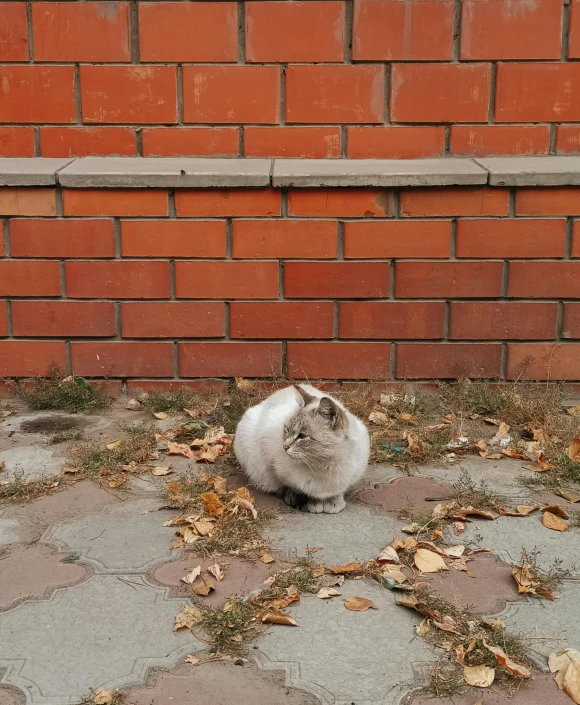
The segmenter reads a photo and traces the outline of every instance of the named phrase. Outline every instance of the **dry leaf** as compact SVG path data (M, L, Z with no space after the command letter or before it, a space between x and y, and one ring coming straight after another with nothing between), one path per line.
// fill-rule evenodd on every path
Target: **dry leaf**
M449 427L447 423L442 423L440 424L430 425L426 426L426 430L431 431L437 432L445 430Z
M128 410L140 410L142 407L141 402L137 399L133 398L128 401L125 408Z
M253 504L249 500L242 498L238 498L237 503L241 506L245 507L247 509L251 512L254 519L257 519L258 515L258 514Z
M260 552L259 557L259 559L262 563L267 564L274 562L274 557L268 552L264 550L264 551Z
M189 459L193 460L197 459L190 447L184 444L181 444L170 441L169 440L167 445L168 449L168 453L171 455L181 455Z
M181 578L181 581L187 584L193 584L197 578L201 573L201 566L199 565L192 570L192 571Z
M167 418L168 414L165 412L156 412L152 414L156 419L160 420L164 420Z
M568 518L568 514L564 507L558 504L551 504L547 505L540 510L544 513L549 512L553 514L566 519Z
M457 502L454 500L450 501L445 504L441 503L437 504L433 510L432 515L435 518L442 518L448 515L448 514L453 508L457 506Z
M491 686L495 678L495 669L483 665L471 667L469 666L464 666L464 678L467 684L475 687L479 687L483 688Z
M388 415L383 412L379 411L375 411L370 414L368 418L370 422L379 425L386 425L390 423Z
M484 417L483 421L488 424L492 425L499 426L501 422L498 420L494 418L486 417Z
M220 517L223 513L223 505L217 494L211 492L207 492L199 495L203 503L205 511L212 517Z
M199 540L200 536L194 529L192 526L188 525L186 526L181 526L178 530L178 534L182 536L183 540L186 544L190 544L194 543Z
M222 581L224 577L224 573L223 568L217 562L210 566L207 570L215 577L218 582Z
M399 415L399 419L413 425L417 425L419 423L418 419L414 416L410 414L406 413L402 413Z
M200 661L197 657L192 654L190 654L185 658L184 663L188 663L194 665L196 665L200 663Z
M497 508L501 516L527 517L532 513L540 508L538 505L534 506L522 505L517 505L515 510L508 510L502 507Z
M509 434L510 426L504 422L500 422L498 430L494 436L489 442L490 445L499 445L501 440L505 439Z
M498 663L511 673L513 675L523 678L531 678L531 673L529 669L512 661L502 649L488 644L483 640L484 647L495 655Z
M121 445L122 441L120 438L117 439L111 442L106 445L106 449L110 450L114 450L115 449Z
M287 588L287 590L294 590L295 592L290 593L285 596L272 600L267 610L273 609L278 610L284 609L292 603L300 600L300 596L297 591L297 587L291 586L291 588Z
M207 445L202 448L197 457L197 462L215 463L221 452L222 448L223 447L219 444L215 445Z
M315 595L320 599L329 599L338 596L342 596L340 592L331 587L321 587Z
M461 557L465 551L465 545L456 545L443 549L447 556L455 558Z
M202 596L206 596L212 591L216 589L212 581L208 579L201 579L201 581L196 584L193 588L193 592L197 595Z
M520 453L515 450L516 449L511 448L507 448L502 451L502 454L506 456L514 459L529 460L527 456Z
M420 636L424 636L430 632L430 626L428 618L424 618L415 628L416 634Z
M465 530L466 526L467 525L463 522L459 521L453 521L452 525L455 535L459 535L460 534Z
M482 619L483 623L488 626L494 631L500 631L505 629L505 622L500 619Z
M580 662L573 660L570 664L566 671L563 682L563 689L573 702L580 705Z
M423 527L419 524L415 522L414 523L401 527L401 531L405 533L412 534L419 533Z
M321 550L323 550L323 547L319 546L315 546L313 547L308 547L307 549L307 553L311 553L309 554L315 553Z
M401 539L394 537L390 545L397 551L400 550L409 550L414 551L417 546L417 538L412 537Z
M344 604L347 609L353 611L363 612L369 609L377 609L373 602L365 598L359 597L349 597L345 599Z
M3 461L1 462L0 463L0 471L5 469L6 465L5 467L5 462Z
M199 413L197 410L192 410L185 408L182 410L192 418L195 419L198 417Z
M393 562L398 563L400 562L397 552L392 546L388 546L382 550L378 557L374 560L380 565Z
M96 705L110 705L113 701L115 693L112 691L101 687L96 690L93 697L92 702Z
M152 475L157 476L164 476L169 474L173 472L173 470L168 466L157 466L152 468L151 469Z
M554 493L562 497L571 503L576 503L580 502L580 495L577 495L570 492L561 488L554 489Z
M272 609L274 610L268 610L261 618L261 622L264 623L276 624L290 626L298 626L295 620L289 615L282 612L279 610Z
M212 486L217 494L227 494L227 483L226 479L218 475L212 475L208 476L202 472L199 476L200 480L204 481Z
M569 524L563 519L548 511L544 511L542 522L545 527L553 530L563 532L568 528Z
M245 392L251 391L254 387L254 383L246 379L238 376L235 380L236 387L242 391L247 391Z
M193 521L193 526L197 532L201 536L207 536L211 534L214 530L215 526L213 522L206 518L202 517Z
M448 570L447 566L441 557L435 553L426 549L420 548L415 552L414 562L417 568L424 573L429 573L438 572L442 570Z
M357 562L352 562L346 565L338 566L330 566L326 569L331 573L336 574L350 573L355 572L361 568L361 564Z
M540 458L536 465L524 465L523 468L534 472L545 472L553 468L554 466L548 463Z
M568 448L567 454L570 459L575 462L580 462L580 437L575 437L571 442Z
M388 579L394 580L398 583L403 583L407 581L407 577L402 571L400 567L395 565L390 564L383 567L381 573L382 577Z
M190 444L191 447L202 447L207 445L211 445L225 438L230 438L225 432L224 428L221 426L216 426L208 430L205 435L202 439L194 439Z
M487 450L487 443L485 440L481 439L482 440L478 440L475 444L482 452L486 452Z
M464 519L469 516L479 516L488 519L493 520L497 517L491 512L486 510L482 510L476 509L471 506L463 507L453 514L452 517L454 519Z
M78 472L78 468L66 466L65 466L61 469L60 474L74 474ZM4 466L4 463L0 463L0 470L2 470Z
M175 617L174 632L183 629L189 629L193 626L201 622L203 615L200 609L195 607L185 606L179 614Z

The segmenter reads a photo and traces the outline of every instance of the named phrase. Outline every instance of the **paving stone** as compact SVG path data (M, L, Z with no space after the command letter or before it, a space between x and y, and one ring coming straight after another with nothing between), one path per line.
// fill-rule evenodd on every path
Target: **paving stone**
M371 599L379 609L356 613L345 609L342 596L325 601L306 594L290 611L299 628L273 626L258 639L259 657L264 668L285 668L288 682L318 696L325 703L341 705L399 704L404 694L415 688L436 656L425 640L417 638L414 628L421 618L409 610L396 605L392 594L376 585L360 581L346 581L340 589L343 596L357 596Z
M372 489L364 490L356 495L357 501L373 507L375 511L384 512L396 512L410 507L417 511L430 511L436 506L437 502L424 500L428 497L450 497L453 493L453 489L450 485L435 482L429 478L415 477L400 477L389 483L379 483Z
M7 669L1 681L24 690L31 705L73 705L89 694L90 689L102 686L112 689L145 683L150 667L172 667L187 654L200 650L203 645L188 631L172 632L174 617L184 605L183 601L166 599L163 589L149 585L139 576L96 575L74 588L55 591L48 601L28 602L0 615L0 668Z
M24 705L25 701L25 697L23 693L7 686L3 687L0 684L0 705ZM1 670L0 673L1 676Z
M64 554L57 553L53 549L39 544L27 545L17 544L8 549L6 553L0 554L0 611L12 607L17 603L26 599L39 599L48 597L56 588L73 585L83 580L88 575L85 567L77 563L63 563Z
M9 515L9 510L4 510L0 509L0 547L19 542L26 542L38 537L38 532L33 527L28 526L17 518Z
M4 462L6 467L2 475L2 481L12 481L19 477L27 481L40 479L44 477L58 474L65 463L65 459L61 452L30 444L21 444L16 441L11 449L0 450L0 463Z
M145 570L153 564L164 561L171 555L170 547L173 542L173 529L162 526L175 512L159 511L160 502L152 499L138 499L121 502L107 507L100 513L78 518L49 529L42 540L57 545L61 550L75 552L94 565L98 572L119 573L136 572Z

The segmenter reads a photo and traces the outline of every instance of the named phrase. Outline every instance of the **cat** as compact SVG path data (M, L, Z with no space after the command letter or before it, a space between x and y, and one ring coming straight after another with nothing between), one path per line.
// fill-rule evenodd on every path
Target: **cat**
M367 467L370 449L369 434L363 422L348 411L339 401L311 386L304 384L279 390L257 405L248 409L240 421L235 435L234 451L251 483L260 490L280 496L291 507L314 513L338 513L345 507L344 494L364 473Z

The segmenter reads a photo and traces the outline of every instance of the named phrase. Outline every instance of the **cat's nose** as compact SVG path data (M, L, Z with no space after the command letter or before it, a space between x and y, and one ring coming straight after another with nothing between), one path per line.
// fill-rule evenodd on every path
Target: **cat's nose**
M293 442L289 440L285 440L283 443L283 446L285 450L287 450L291 447L292 443Z

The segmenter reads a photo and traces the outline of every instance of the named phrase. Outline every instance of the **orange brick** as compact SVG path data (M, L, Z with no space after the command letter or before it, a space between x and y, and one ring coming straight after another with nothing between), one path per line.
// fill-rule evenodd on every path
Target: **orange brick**
M32 21L35 61L106 62L127 62L131 60L129 29L129 2L45 2L32 4Z
M349 158L357 158L361 159L374 158L409 159L442 156L444 152L445 132L443 127L412 127L395 126L391 127L347 127L347 146Z
M137 156L135 132L133 128L119 127L40 127L40 134L41 152L43 157L59 157L100 155Z
M157 128L143 128L142 133L143 156L237 156L239 151L238 140L239 129L235 128L204 128L161 127Z
M63 258L115 257L115 248L113 221L96 219L55 219L51 220L41 219L12 219L10 223L10 249L12 257Z
M493 378L499 376L501 368L501 345L485 344L442 343L430 344L401 343L397 345L396 354L396 377L400 379L431 379L454 378Z
M63 194L64 216L100 216L104 215L117 216L166 216L168 208L167 192L163 190L153 189L138 190L134 189L119 190L103 189L64 189Z
M535 63L500 63L498 67L495 109L495 119L499 122L566 122L580 120L580 63Z
M460 257L489 259L494 258L510 259L553 258L563 257L566 232L566 221L562 219L555 220L537 219L521 219L500 220L485 219L481 220L460 220L457 224L457 233L456 256Z
M504 155L548 155L550 137L548 125L505 126L501 125L472 125L468 126L454 125L451 128L451 150L453 154L473 156Z
M354 60L413 60L417 61L432 60L451 60L452 51L454 14L454 4L452 0L415 0L411 2L401 2L397 0L358 0L354 6L353 46L352 51Z
M52 369L55 365L61 370L66 370L66 361L65 342L41 342L9 341L0 341L0 377L22 377L47 376L51 374Z
M320 339L333 337L334 320L334 306L332 302L258 302L254 303L238 302L231 302L230 307L230 338L278 339L304 339L315 338Z
M179 372L182 377L278 377L281 373L282 352L281 343L224 342L226 343L179 343Z
M35 154L34 137L34 130L30 127L13 127L5 126L0 128L0 157L33 157Z
M339 337L349 339L432 339L443 338L444 332L445 302L340 302L339 307Z
M173 343L148 342L144 343L122 342L101 342L93 343L83 342L77 343L71 342L72 371L75 375L91 377L171 377L173 373Z
M74 66L25 65L0 65L0 86L2 86L2 99L0 103L0 122L29 123L73 123L76 119L76 113L74 89Z
M3 2L0 14L0 61L28 61L29 57L28 36L26 5L24 2Z
M565 216L580 215L580 188L554 188L544 187L542 188L528 188L518 189L516 193L516 215L560 215Z
M391 345L387 343L367 343L333 342L321 343L315 342L309 343L289 342L287 352L287 376L291 379L384 379L390 377L390 359Z
M559 154L580 154L580 125L558 125L556 129L556 149Z
M558 303L483 302L451 302L449 339L475 340L546 339L554 339L556 335Z
M0 189L0 215L29 216L54 216L56 213L56 202L55 189L47 188L16 188L4 187Z
M169 263L158 261L143 262L138 261L66 261L66 277L67 295L73 298L118 299L151 299L168 298L170 293L169 276Z
M301 190L290 190L288 194L288 207L290 215L312 217L370 217L375 216L382 217L392 215L392 199L390 193L382 189L327 189Z
M7 316L6 301L0 301L0 337L4 337L8 336L8 325Z
M344 227L344 257L364 259L393 258L448 258L450 254L451 232L451 220L421 221L359 221L345 222Z
M175 123L177 119L177 68L173 66L116 66L82 65L80 69L81 81L82 117L85 123Z
M501 296L503 266L503 262L440 262L436 264L425 262L397 262L395 274L395 297L400 298L491 298Z
M111 302L84 302L58 301L12 301L13 335L23 337L104 337L115 336L116 332L115 313L115 305Z
M460 58L464 60L505 59L560 59L560 51L562 15L562 6L552 0L536 0L532 3L514 3L510 0L483 1L479 0L464 0L462 4Z
M571 257L580 257L580 224L578 220L574 220L573 223L572 237L571 248Z
M518 298L550 298L554 299L575 298L580 298L580 262L559 261L555 262L527 262L510 262L508 278L508 296Z
M371 123L383 122L384 114L384 67L377 65L294 65L288 67L286 74L286 118L289 122L300 123Z
M580 339L580 303L564 303L563 319L562 324L562 337L567 338Z
M208 217L236 217L273 216L280 215L281 209L281 198L279 190L269 189L180 189L175 192L175 204L177 216Z
M182 381L168 380L156 381L146 380L127 380L128 395L132 396L137 396L145 392L171 390L190 389L206 392L227 391L230 385L229 380L217 380L212 380Z
M508 189L492 188L462 188L458 189L438 188L402 190L401 194L401 215L415 217L450 216L502 216L508 214L509 202L509 193Z
M219 66L183 66L184 121L194 123L243 123L274 124L280 120L280 69L275 66Z
M233 258L296 258L300 259L315 258L337 258L337 223L329 221L295 221L279 220L236 220L233 224Z
M508 344L507 367L507 379L530 380L580 380L580 344L569 343L561 344L538 344L529 343L525 344Z
M177 221L137 220L135 221L122 221L121 228L121 251L123 257L200 258L222 258L226 256L226 221Z
M139 40L141 61L162 62L235 62L237 58L237 6L235 2L193 2L189 3L173 2L150 3L140 2L139 7Z
M41 296L61 296L60 265L55 261L22 261L0 260L0 296L20 296L24 297Z
M122 321L122 337L127 338L185 338L208 337L224 337L224 330L225 304L221 302L210 303L190 302L146 303L132 302L124 302L121 309Z
M342 62L344 57L344 2L338 2L312 0L309 2L276 2L266 1L246 3L245 9L246 29L246 60L252 62Z
M569 39L568 58L580 58L580 0L571 0L571 10L569 34Z
M489 104L491 73L490 64L394 64L392 68L391 87L391 119L395 122L480 122L487 121Z
M340 156L340 127L292 127L281 126L277 127L244 127L244 156L250 157L330 158Z
M176 261L175 266L176 288L176 298L209 299L273 299L278 298L278 262L196 262Z
M286 262L284 269L284 296L290 298L342 299L347 298L378 298L388 296L389 292L390 266L388 262L330 262L324 263Z

